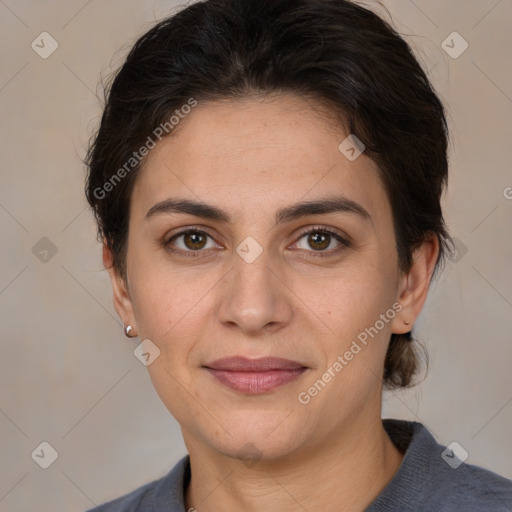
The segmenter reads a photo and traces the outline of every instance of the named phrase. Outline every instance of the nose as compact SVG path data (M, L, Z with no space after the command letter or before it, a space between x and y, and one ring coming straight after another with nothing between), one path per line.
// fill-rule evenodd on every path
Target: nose
M246 334L256 335L260 333L274 332L282 328L290 322L293 312L291 301L292 294L279 270L277 262L272 262L268 251L264 249L262 253L253 261L249 262L237 254L234 255L233 268L226 277L218 312L219 321L232 329L238 329Z

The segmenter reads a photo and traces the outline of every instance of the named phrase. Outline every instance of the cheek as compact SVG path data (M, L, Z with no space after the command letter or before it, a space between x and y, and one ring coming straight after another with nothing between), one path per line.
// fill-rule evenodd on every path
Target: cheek
M136 271L132 272L132 299L140 339L149 339L158 347L159 355L151 364L146 367L155 390L171 414L179 420L185 421L190 413L188 405L197 392L193 385L193 377L188 370L188 363L196 342L200 327L201 303L200 298L204 291L195 287L175 274L170 274L168 269L152 267L147 264L139 275Z
M222 277L221 273L187 269L183 267L172 266L161 262L156 264L147 257L135 253L130 276L130 288L134 312L140 337L149 338L159 347L165 359L169 359L169 363L176 367L178 360L182 366L204 328L205 318L211 292Z
M322 335L317 337L317 342L324 352L325 362L328 368L340 356L347 360L342 362L344 368L343 372L344 377L337 379L338 383L347 378L345 382L350 388L349 382L360 382L361 378L372 379L372 372L378 376L381 371L391 331L391 322L396 312L392 307L396 299L394 273L382 263L368 261L364 265L361 260L359 264L345 267L337 276L332 275L315 281L314 286L310 279L296 283L297 296L309 297L308 306L321 320L326 327L322 329Z
M392 305L396 290L396 274L383 262L373 261L369 258L362 259L320 278L313 280L303 280L301 296L309 297L319 311L330 312L327 317L339 326L356 326L365 327L369 320L373 322Z

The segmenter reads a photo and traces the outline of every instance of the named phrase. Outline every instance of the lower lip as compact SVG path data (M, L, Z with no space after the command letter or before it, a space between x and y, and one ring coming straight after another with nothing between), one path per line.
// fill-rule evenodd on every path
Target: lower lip
M257 372L248 372L217 370L206 368L219 382L234 390L250 394L257 394L267 392L293 381L303 374L306 368L302 368L291 370L273 370Z

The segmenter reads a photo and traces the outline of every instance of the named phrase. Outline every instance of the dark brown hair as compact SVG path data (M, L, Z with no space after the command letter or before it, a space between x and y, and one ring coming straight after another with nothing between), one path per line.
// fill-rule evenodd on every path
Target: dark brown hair
M366 155L376 162L391 204L400 267L404 272L411 268L413 251L433 232L440 241L439 266L448 248L449 239L439 202L447 179L448 164L447 157L448 131L444 108L408 45L389 24L373 12L347 0L207 0L194 3L157 24L137 41L105 91L106 102L99 129L90 146L86 160L88 171L86 194L96 216L100 238L104 239L112 251L115 270L124 277L131 192L140 166L140 149L154 140L159 128L193 101L232 99L283 92L316 99L338 114L339 122L364 143ZM388 388L409 386L418 368L417 345L409 334L392 334L385 363L384 380Z

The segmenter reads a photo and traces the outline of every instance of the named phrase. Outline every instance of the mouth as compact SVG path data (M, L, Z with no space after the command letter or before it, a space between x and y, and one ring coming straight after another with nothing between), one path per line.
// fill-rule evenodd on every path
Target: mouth
M203 366L218 382L236 391L249 394L258 394L267 392L291 382L301 376L308 368L295 361L280 358L268 357L253 359L238 356L220 359Z

